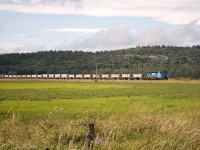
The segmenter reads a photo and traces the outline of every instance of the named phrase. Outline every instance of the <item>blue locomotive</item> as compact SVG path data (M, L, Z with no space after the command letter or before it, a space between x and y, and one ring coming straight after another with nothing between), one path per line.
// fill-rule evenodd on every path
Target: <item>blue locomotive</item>
M161 71L157 72L147 72L143 74L143 79L150 80L168 80L168 77L166 73L164 72L159 72Z

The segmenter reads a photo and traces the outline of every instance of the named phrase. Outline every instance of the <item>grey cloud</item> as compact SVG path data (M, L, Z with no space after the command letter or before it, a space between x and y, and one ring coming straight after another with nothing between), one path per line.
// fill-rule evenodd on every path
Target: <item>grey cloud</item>
M42 51L46 50L46 46L44 45L31 44L21 45L16 43L2 42L0 40L0 53L18 53L31 52Z
M62 47L64 47L68 49L99 49L114 48L126 46L132 44L132 40L133 38L131 33L131 29L128 26L124 25L118 25L109 30L103 30L99 32L94 34L94 35L83 40L77 40L67 45L62 44Z
M9 53L14 53L12 52L17 53L30 52L43 51L47 48L43 45L23 45L25 46L17 47L15 48L10 50Z
M145 31L141 31L134 36L134 43L137 45L163 45L161 44L170 45L180 45L185 46L190 45L195 45L200 43L200 26L198 25L197 24L198 20L195 20L188 24L181 27L170 29L162 27L159 28L149 29Z
M200 40L200 25L197 25L198 21L200 21L200 19L196 19L198 20L193 21L190 23L186 25L185 26L185 27L180 30L181 37L182 36L187 36L192 40Z
M67 41L63 41L58 47L61 49L66 49L87 50L105 50L122 48L131 47L138 45L174 45L189 46L196 45L200 43L200 26L198 25L197 24L198 20L194 21L181 27L173 28L167 28L163 27L144 30L137 32L132 33L130 28L128 26L124 25L120 25L112 28L113 29L107 30L103 30L97 33L96 33L92 36L85 39L77 40L69 44L65 44L67 43Z
M197 24L199 20L195 20L188 24L182 26L171 28L162 27L144 30L137 32L133 32L129 26L125 25L119 25L112 28L108 30L103 30L92 35L92 36L82 39L78 39L70 43L69 42L70 39L66 39L56 46L49 49L72 50L107 50L124 48L131 47L138 45L174 45L189 46L196 45L200 43L200 25ZM30 45L20 46L14 45L7 43L0 43L1 47L0 52L30 52L34 51L45 50L45 45ZM2 49L6 49L7 46L8 51Z

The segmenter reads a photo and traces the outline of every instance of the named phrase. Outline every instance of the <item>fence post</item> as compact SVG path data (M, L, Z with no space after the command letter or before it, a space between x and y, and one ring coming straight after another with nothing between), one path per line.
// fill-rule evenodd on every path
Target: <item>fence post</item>
M88 123L87 125L88 131L86 135L85 140L84 146L87 150L87 148L92 149L93 149L94 143L95 132L94 129L94 123Z

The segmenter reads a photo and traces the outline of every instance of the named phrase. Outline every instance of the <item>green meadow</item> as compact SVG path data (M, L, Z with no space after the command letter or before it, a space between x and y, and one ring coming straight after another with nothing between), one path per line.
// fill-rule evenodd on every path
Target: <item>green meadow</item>
M96 82L92 81L48 80L0 80L0 149L102 149L119 150L123 149L127 150L146 149L200 149L200 81L177 81L173 80L165 81L100 81ZM87 123L92 122L95 124L95 136L91 147L89 148L84 146L85 136L87 132Z

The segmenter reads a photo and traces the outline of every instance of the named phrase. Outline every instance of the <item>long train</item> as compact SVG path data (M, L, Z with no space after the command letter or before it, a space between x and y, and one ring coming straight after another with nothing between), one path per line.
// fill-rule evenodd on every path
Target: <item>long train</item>
M145 72L147 73L139 74L44 74L20 75L0 75L0 78L7 79L85 79L90 80L88 79L98 80L102 79L103 80L110 80L108 79L117 80L167 80L168 78L167 74L164 72Z

